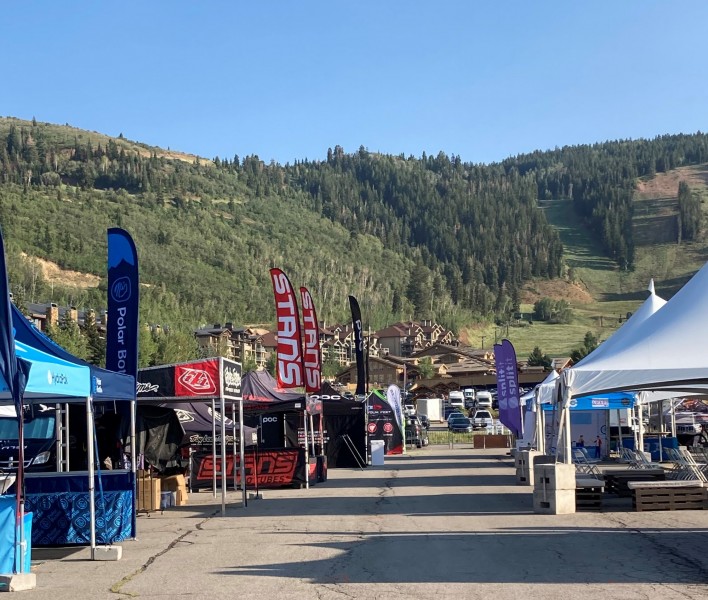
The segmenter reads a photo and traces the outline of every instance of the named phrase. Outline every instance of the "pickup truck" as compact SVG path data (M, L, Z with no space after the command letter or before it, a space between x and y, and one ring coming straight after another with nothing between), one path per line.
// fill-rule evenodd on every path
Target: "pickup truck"
M492 416L490 412L486 410L477 410L472 417L472 421L473 429L484 429L493 426L493 420Z

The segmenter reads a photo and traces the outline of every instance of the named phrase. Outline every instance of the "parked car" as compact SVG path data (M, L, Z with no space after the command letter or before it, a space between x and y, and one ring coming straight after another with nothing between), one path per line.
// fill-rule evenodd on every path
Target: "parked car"
M451 417L448 421L448 430L454 433L473 432L473 426L472 422L469 418L464 416L460 414L459 416L455 416Z
M488 410L477 410L474 414L472 420L472 424L474 429L483 429L489 426L493 426L493 418L491 414Z
M451 412L450 412L446 418L447 421L449 422L451 418L464 417L466 416L461 412L462 411L456 410Z
M460 413L461 412L459 408L448 405L447 405L445 406L444 407L443 416L444 420L448 420L450 414L456 413Z

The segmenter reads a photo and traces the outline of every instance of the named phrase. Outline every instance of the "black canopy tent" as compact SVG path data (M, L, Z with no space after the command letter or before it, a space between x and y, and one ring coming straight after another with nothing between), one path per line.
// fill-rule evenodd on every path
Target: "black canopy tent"
M222 440L226 441L226 400L231 401L234 414L238 403L239 421L239 431L244 431L243 402L241 391L241 364L222 357L215 357L192 362L166 365L141 369L138 373L137 395L138 407L142 404L155 404L172 408L188 403L192 404L211 403L212 449L214 464L217 465L216 422L220 421L220 435ZM221 443L221 484L222 514L225 514L227 481L226 464L226 443ZM239 454L244 457L244 435L240 435ZM242 485L242 503L246 507L246 486ZM241 460L241 481L245 482L244 460ZM213 472L213 491L216 496L216 468ZM220 410L215 409L218 400Z
M305 395L279 390L275 379L266 371L250 372L244 377L243 392L246 417L246 424L259 427L259 444L265 448L274 448L284 446L297 446L304 442L300 433L299 419L305 412ZM366 404L343 395L329 384L324 383L319 394L308 394L309 401L321 401L323 411L315 418L322 419L322 428L326 439L319 441L326 458L328 467L359 467L357 459L345 441L347 435L362 458L366 456Z

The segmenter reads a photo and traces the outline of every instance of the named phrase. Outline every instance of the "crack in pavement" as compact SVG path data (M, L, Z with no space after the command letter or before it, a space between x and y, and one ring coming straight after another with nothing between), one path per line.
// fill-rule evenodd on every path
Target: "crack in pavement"
M146 562L133 572L125 576L119 581L112 585L108 590L112 593L125 595L129 597L138 597L139 594L122 591L123 586L131 582L140 574L144 572L159 558L171 550L179 543L183 541L186 537L194 532L194 530L189 530L176 538L167 546L162 550L156 554L152 555ZM208 522L212 518L219 514L219 511L213 511L215 512L196 524L195 530L201 530L204 523Z

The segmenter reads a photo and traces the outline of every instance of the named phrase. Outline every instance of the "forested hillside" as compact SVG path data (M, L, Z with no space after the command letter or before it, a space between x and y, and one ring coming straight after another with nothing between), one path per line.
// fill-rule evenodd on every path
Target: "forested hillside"
M517 171L522 175L533 174L537 184L538 199L571 198L577 216L594 231L606 252L623 269L633 269L635 250L632 227L634 191L638 177L648 177L683 166L700 164L708 160L708 136L698 133L694 135L664 135L651 140L605 142L593 145L566 147L552 151L537 152L508 159L502 163L506 173ZM690 197L681 209L688 235L684 239L694 239L700 231L700 211Z
M132 232L140 256L144 321L189 329L208 322L271 323L274 313L268 268L279 265L296 284L310 287L321 318L331 322L348 320L347 294L357 295L373 328L408 317L433 318L454 329L475 319L504 318L518 308L521 287L531 279L564 277L563 248L558 236L538 207L538 199L565 198L573 202L579 222L592 227L620 268L631 270L635 253L631 230L632 193L636 177L680 165L693 164L708 159L708 142L704 134L665 136L651 141L611 142L519 156L495 165L475 165L441 153L435 157L387 156L361 150L348 154L337 146L321 161L303 161L290 165L266 164L256 156L203 159L75 128L0 118L0 221L9 250L12 290L24 301L54 301L96 307L105 305L105 281L95 289L52 289L42 279L33 261L21 258L21 254L49 259L64 267L105 277L106 228L119 225ZM700 223L686 225L684 236L700 230ZM685 220L698 212L687 206Z

